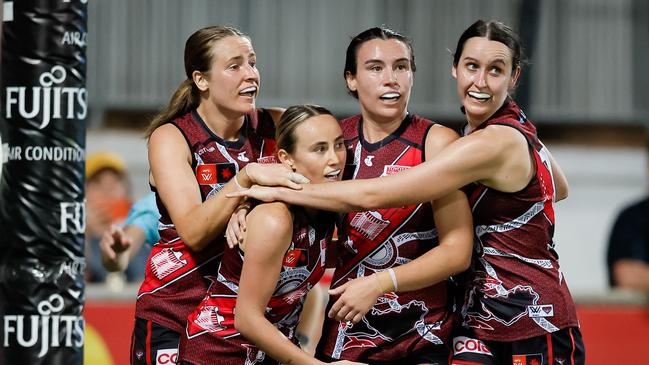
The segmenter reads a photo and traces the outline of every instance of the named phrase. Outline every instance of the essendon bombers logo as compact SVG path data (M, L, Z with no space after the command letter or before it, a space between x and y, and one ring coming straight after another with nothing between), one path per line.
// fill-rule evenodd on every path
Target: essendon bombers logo
M187 265L187 260L181 259L182 253L169 248L165 248L151 257L151 261L150 264L152 273L160 280L164 279L164 278Z
M367 211L363 212L359 212L355 214L350 223L351 227L358 231L362 235L370 240L374 240L391 222L388 220L384 220L381 214L376 211Z
M218 297L206 296L201 302L199 306L189 315L187 323L186 332L188 338L191 339L207 333L212 333L218 336L226 338L238 336L239 334L234 327L234 308L236 305L236 296L228 297Z
M201 310L197 317L194 321L195 324L209 332L215 332L222 331L227 328L221 324L225 318L219 314L219 308L215 306L204 306Z
M236 168L234 163L219 163L215 164L203 164L196 167L196 177L199 185L205 185L226 184L236 173Z
M529 317L533 318L550 317L554 316L553 308L553 304L547 304L545 305L528 305L528 313Z

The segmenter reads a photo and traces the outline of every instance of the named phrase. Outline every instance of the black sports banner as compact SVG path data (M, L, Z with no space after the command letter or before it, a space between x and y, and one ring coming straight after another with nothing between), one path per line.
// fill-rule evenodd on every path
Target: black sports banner
M87 93L85 88L86 58L87 0L5 0L3 6L3 23L0 128L3 160L0 178L0 308L2 317L0 364L83 364L84 323L82 315L84 300L84 237L85 223L84 200L85 124L87 112Z

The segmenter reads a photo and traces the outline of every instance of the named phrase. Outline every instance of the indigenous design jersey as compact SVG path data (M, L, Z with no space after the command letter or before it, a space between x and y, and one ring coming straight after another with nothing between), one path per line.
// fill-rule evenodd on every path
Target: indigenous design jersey
M218 267L218 261L224 250L225 238L221 237L211 242L201 252L192 252L181 240L169 215L157 192L153 189L156 193L157 206L161 215L158 227L161 239L153 246L147 262L145 277L138 294L136 305L136 316L157 323L180 333L184 329L187 316L203 297L208 286L204 277L214 273ZM192 164L203 202L215 194L242 168L249 162L264 162L269 159L273 159L275 149L274 134L274 122L269 112L263 109L257 109L254 114L246 116L239 139L235 141L226 141L214 134L206 125L195 110L171 122L181 131L189 146L192 156Z
M404 358L414 351L435 345L448 344L451 326L448 288L446 281L420 290L403 293L389 293L382 295L360 322L354 325L325 318L322 338L318 347L318 352L335 359L353 359L357 361L384 361ZM352 213L347 214L343 219L336 263L332 287L337 287L352 279L404 264L420 256L439 244L430 202L404 207ZM424 162L425 139L433 123L421 117L408 115L397 130L380 142L370 143L363 138L361 116L355 116L341 121L347 152L346 178L365 179L393 174ZM330 298L329 309L337 298Z
M537 171L527 186L517 193L500 192L477 183L467 186L466 190L472 210L478 254L474 256L472 283L468 283L464 307L462 311L463 326L473 329L477 338L500 341L512 341L541 335L571 326L578 326L575 307L558 262L558 256L554 248L553 235L555 219L553 205L555 194L553 178L548 151L537 138L536 129L514 101L510 100L478 129L482 129L490 125L502 125L513 127L525 136L532 152Z
M187 319L186 329L181 337L180 352L180 360L198 364L205 363L206 359L217 359L220 364L278 364L271 358L245 338L234 327L234 314L244 256L240 249L226 249L217 274L209 278L211 282L208 293ZM276 287L268 303L265 316L274 325L290 340L297 344L295 332L307 292L318 283L326 268L326 250L332 239L334 218L330 213L323 214L315 220L319 225L310 225L308 218L302 208L292 207L294 225L291 243L286 251Z

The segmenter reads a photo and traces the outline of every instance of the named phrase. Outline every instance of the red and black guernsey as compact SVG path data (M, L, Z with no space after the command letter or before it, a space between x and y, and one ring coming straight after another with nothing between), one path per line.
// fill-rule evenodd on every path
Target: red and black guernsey
M186 327L181 336L179 352L179 360L197 364L215 363L232 365L257 364L279 364L234 329L234 315L244 257L244 253L238 248L226 249L217 273L210 278L211 284L206 296L188 317ZM277 284L267 306L265 316L273 324L290 340L296 343L295 332L306 296L309 290L318 283L326 268L326 250L331 241L334 225L334 216L330 213L322 213L310 222L303 208L293 206L293 233L291 242L285 253Z
M159 242L153 246L147 262L145 277L138 294L136 304L136 317L152 321L180 333L184 330L187 316L196 306L204 296L209 284L205 277L215 273L225 246L225 238L220 236L211 242L201 252L191 252L179 236L169 214L154 188L157 204L161 216L158 228L161 238ZM254 113L246 116L239 139L235 141L227 141L214 134L207 126L195 110L171 122L178 128L185 138L192 154L192 164L203 202L215 194L242 168L250 162L264 162L272 160L275 152L274 131L274 123L269 111L257 108Z
M359 323L353 325L326 318L318 352L335 359L352 359L356 361L385 361L405 358L414 351L422 350L437 345L448 344L451 327L449 297L447 283L443 282L420 290L401 293L390 292L379 297L377 302ZM431 204L427 202L403 207L350 213L345 216L340 231L339 246L332 287L337 287L354 278L365 276L410 262L436 246L438 242ZM433 122L415 115L408 115L396 131L378 143L368 143L363 136L361 115L342 120L341 124L347 150L346 178L365 179L393 174L419 164L425 160L425 141ZM329 300L328 308L338 299L334 297Z
M504 193L474 182L465 188L472 209L478 252L474 257L472 280L468 283L464 306L462 310L463 326L471 328L479 339L501 341L513 341L537 336L578 325L575 306L560 268L553 238L555 219L553 205L555 194L551 165L548 152L537 136L535 127L513 100L509 100L491 118L480 125L476 131L491 125L502 125L512 127L524 135L530 147L536 169L536 173L526 187L516 193Z

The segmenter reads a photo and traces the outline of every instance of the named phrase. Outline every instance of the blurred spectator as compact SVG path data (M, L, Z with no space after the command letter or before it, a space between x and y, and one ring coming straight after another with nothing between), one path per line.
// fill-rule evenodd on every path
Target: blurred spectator
M148 254L149 250L149 246L155 244L160 238L157 228L160 215L157 208L154 193L149 193L135 203L129 212L123 228L117 225L113 225L110 229L104 232L100 244L103 265L108 271L113 272L125 271L129 266L129 262L134 259L133 255L143 250ZM139 265L135 263L130 266L134 266L141 267L144 271L144 265ZM146 256L138 262L143 263L146 261ZM144 243L150 245L143 248Z
M86 279L90 282L103 282L107 276L107 272L102 264L101 255L99 244L103 234L114 225L123 223L131 206L131 198L127 173L125 163L117 156L108 152L101 152L88 155L86 162L86 245L85 249L87 266ZM143 279L144 267L147 254L146 250L140 250L134 258L134 263L139 262L140 264L129 265L125 273L126 280L133 282Z
M622 210L616 220L611 233L608 246L607 261L609 272L609 280L611 287L616 287L649 291L649 194L643 199L634 203ZM647 176L649 182L649 141L646 147L646 158Z

